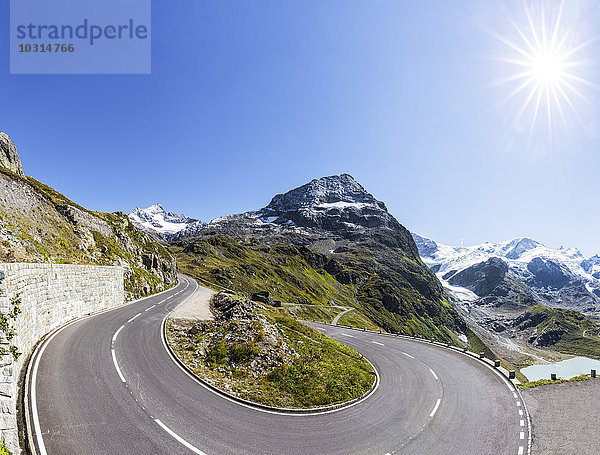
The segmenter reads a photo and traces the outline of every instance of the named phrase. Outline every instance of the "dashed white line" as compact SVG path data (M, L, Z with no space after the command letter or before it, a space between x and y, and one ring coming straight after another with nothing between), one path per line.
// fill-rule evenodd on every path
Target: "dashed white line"
M438 399L431 413L430 414L430 418L432 418L435 414L438 409L439 406L441 402L441 399Z
M145 312L150 310L156 306L157 305L153 305L151 306L145 310L143 311Z
M516 404L519 408L521 406L521 402L519 401L517 401Z
M127 322L131 322L135 319L141 315L141 313L139 313L137 314L128 320Z
M112 342L113 346L115 342L117 338L117 337L120 332L124 327L123 324L114 334L112 338Z
M353 338L354 336L350 334L342 333L340 334L347 337L351 337Z
M384 346L384 344L376 341L372 341L372 343L382 346Z
M163 303L167 300L165 299L164 299L160 301L159 304Z
M521 409L519 409L519 416L523 416L523 410Z
M520 426L523 427L525 426L525 422L522 418L520 421Z
M430 371L432 375L433 375L436 380L440 380L439 379L435 372L430 368Z
M158 419L154 419L156 423L168 433L175 439L183 445L195 453L199 455L206 455L206 454L182 438L177 434L174 432L164 424Z
M523 455L524 453L524 447L522 446L520 446L518 450L518 455Z
M525 434L522 430L520 433L520 438L521 440L525 439Z
M168 300L172 298L174 296L172 295L168 297L164 300Z
M402 354L412 359L415 359L415 357L405 352L402 352Z
M126 381L119 367L117 362L115 353L114 349L111 349L112 356L113 362L119 376L123 383L127 382Z

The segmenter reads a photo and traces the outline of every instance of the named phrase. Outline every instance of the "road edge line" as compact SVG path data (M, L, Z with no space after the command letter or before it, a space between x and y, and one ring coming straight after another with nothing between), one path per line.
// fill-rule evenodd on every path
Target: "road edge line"
M56 334L72 324L79 322L97 315L110 312L155 297L168 292L174 289L182 283L178 275L177 283L165 290L145 297L127 302L113 308L101 309L71 320L43 335L37 342L29 357L25 371L25 376L23 379L23 416L25 436L25 440L32 455L43 455L38 452L36 448L31 422L33 415L30 403L31 394L30 389L31 376L34 362L41 352L42 346L47 344Z

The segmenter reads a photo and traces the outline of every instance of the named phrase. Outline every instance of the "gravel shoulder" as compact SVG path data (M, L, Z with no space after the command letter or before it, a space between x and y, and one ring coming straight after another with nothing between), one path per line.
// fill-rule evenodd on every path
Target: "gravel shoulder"
M554 384L523 390L522 394L532 418L533 436L532 453L537 455L556 454L597 454L600 443L600 433L597 426L597 408L600 397L600 379L592 379L582 382Z
M214 316L210 308L210 302L212 298L216 293L211 289L198 285L196 289L191 296L176 308L169 318L179 325L192 325L200 321L210 321L214 320Z

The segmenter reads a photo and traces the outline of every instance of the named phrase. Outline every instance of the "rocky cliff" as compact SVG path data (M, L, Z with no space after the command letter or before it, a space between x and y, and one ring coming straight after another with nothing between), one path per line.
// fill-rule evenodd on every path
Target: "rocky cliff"
M165 249L135 227L124 213L105 213L89 211L75 203L43 183L24 175L15 148L4 133L0 133L0 145L3 158L0 158L0 262L44 262L105 265L121 265L125 272L125 288L129 299L162 290L176 282L176 263L174 257Z
M0 166L19 176L24 176L23 172L22 165L15 146L6 133L0 131Z

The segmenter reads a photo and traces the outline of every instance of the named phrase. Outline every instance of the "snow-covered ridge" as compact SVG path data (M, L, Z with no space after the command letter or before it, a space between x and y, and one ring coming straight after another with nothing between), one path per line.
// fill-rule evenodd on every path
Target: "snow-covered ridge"
M413 237L416 243L423 261L442 279L452 273L461 271L494 257L500 258L507 263L510 269L523 277L531 276L535 265L542 261L550 265L554 264L567 275L581 279L590 293L600 296L600 256L596 255L586 259L580 251L575 248L566 248L552 249L530 238L522 237L508 241L495 243L489 242L467 247L454 247L442 244L413 233Z
M187 216L170 212L167 213L160 204L155 204L143 209L137 207L129 213L129 217L135 226L142 231L162 237L168 241L184 237L192 236L200 230L204 228L206 224L199 220L187 217Z

